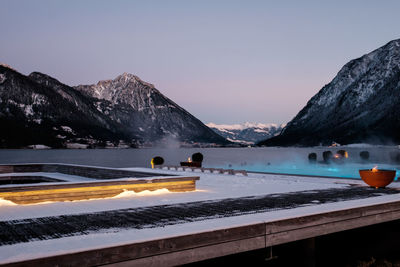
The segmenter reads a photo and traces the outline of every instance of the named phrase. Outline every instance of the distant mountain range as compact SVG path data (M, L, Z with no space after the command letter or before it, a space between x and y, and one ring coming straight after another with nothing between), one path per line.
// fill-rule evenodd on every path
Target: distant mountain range
M231 143L217 134L192 115L162 94L151 84L144 82L134 75L125 73L112 80L101 81L94 85L82 85L75 87L70 87L47 75L38 72L34 72L26 76L3 64L0 67L0 122L3 129L0 133L0 148L16 148L39 144L52 147L130 147L151 146L157 144L179 143L187 146L210 145L227 145Z
M342 68L334 79L309 100L307 104L287 125L279 135L259 143L260 145L273 146L284 146L299 145L303 146L328 145L334 142L342 144L357 143L384 144L400 144L400 39L394 40L379 48L359 58L350 61Z
M251 123L247 122L242 124L234 124L230 125L209 123L205 124L213 130L218 134L224 137L228 140L235 143L247 145L251 145L266 139L270 138L279 134L282 129L285 125L283 124L273 124Z

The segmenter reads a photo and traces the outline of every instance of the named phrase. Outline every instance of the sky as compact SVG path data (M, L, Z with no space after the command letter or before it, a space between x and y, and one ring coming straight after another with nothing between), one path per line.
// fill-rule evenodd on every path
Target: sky
M322 87L331 81L344 64L400 37L399 31L400 19L400 1L357 0L349 1L296 1L176 0L142 1L108 0L63 0L0 0L0 62L8 64L25 75L35 71L46 73L69 85L92 84L101 80L112 79L125 72L132 73L153 84L165 95L205 123L211 122L225 124L249 122L272 123L285 123L291 120Z

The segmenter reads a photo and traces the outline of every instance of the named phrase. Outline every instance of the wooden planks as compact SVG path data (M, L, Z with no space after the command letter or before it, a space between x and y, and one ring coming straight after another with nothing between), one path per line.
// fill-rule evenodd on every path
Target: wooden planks
M237 227L169 238L100 249L80 252L33 260L6 265L9 266L39 266L43 267L50 266L93 266L111 264L121 264L127 266L147 266L155 264L154 266L170 266L183 264L201 260L244 251L262 248L265 246L265 225L261 223L249 226Z
M324 212L317 214L284 219L268 222L263 222L237 227L228 227L224 229L191 234L174 237L105 248L85 251L14 263L7 266L91 266L95 265L118 266L170 266L184 264L198 261L277 245L356 228L400 219L400 201L392 203L373 205L336 211Z
M362 227L400 219L400 202L394 202L385 204L373 205L360 208L348 209L338 211L330 212L307 216L301 216L294 218L266 223L266 246L272 246L309 238L333 233Z

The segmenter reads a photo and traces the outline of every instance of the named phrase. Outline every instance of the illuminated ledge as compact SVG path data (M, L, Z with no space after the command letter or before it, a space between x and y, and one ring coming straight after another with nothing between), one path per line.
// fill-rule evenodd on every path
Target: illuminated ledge
M46 185L34 186L24 186L0 188L0 198L11 201L17 204L31 204L50 201L56 202L59 201L67 201L91 199L103 198L107 198L115 196L126 190L137 192L148 190L153 191L159 189L167 189L172 192L179 192L194 191L196 180L199 180L199 177L173 177L169 178L142 179L129 181L118 181L96 182L83 183L65 184Z

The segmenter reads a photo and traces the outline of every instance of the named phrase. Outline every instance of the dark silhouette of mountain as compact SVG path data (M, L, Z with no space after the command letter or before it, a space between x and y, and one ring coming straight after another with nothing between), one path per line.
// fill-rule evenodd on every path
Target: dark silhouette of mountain
M214 132L195 117L159 92L153 85L143 81L135 75L125 73L112 80L101 81L93 85L82 85L75 87L77 90L102 101L98 105L98 110L128 128L130 132L145 142L160 142L174 140L190 143L205 143L228 144L228 141Z
M198 120L164 96L153 87L130 74L121 75L115 81L109 81L111 85L118 85L110 89L100 82L104 87L103 93L113 89L113 99L91 96L89 89L93 86L79 86L77 90L47 75L35 72L25 76L6 65L0 65L0 122L3 129L0 133L0 147L7 148L17 148L37 144L41 144L51 147L68 147L74 144L82 144L91 147L117 146L119 145L135 147L142 145L147 142L155 142L171 136L178 141L192 143L196 142L225 144L229 142L214 133ZM135 82L140 80L140 88L134 86L128 81L128 77L135 77Z
M298 145L303 146L328 145L335 141L340 144L359 143L382 144L400 144L400 40L393 40L385 45L359 58L352 60L345 65L331 82L323 87L316 95L311 98L307 104L287 125L278 136L262 141L258 145L275 146L285 146Z

